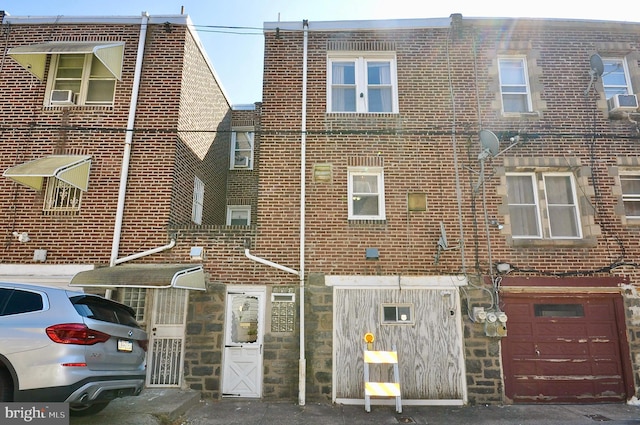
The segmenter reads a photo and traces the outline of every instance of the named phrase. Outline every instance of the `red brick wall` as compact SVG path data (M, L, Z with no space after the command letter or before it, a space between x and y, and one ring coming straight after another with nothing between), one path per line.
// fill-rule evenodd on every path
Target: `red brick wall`
M7 48L51 40L108 40L125 42L122 81L117 82L115 106L111 107L42 107L47 82L40 82L8 56L0 72L7 94L0 102L0 112L3 116L3 130L0 136L3 148L0 169L4 170L12 166L53 153L87 154L93 156L88 191L83 195L81 212L76 216L42 215L43 194L4 178L0 179L0 191L11 196L0 197L0 221L4 230L0 261L7 263L30 263L35 249L48 249L47 263L109 263L128 115L140 26L119 24L68 25L13 25L6 41ZM213 201L224 197L226 180L220 165L220 152L228 150L229 105L185 26L174 25L168 33L164 25L150 25L148 29L132 146L120 253L120 257L166 244L168 240L168 226L173 223L185 224L190 222L194 174L199 171L207 186L208 201L205 217L208 223L221 223L224 216L224 201ZM13 230L30 233L31 243L19 244L11 234Z
M306 197L306 272L339 275L426 275L459 274L463 269L472 274L489 274L490 262L508 262L521 269L520 275L563 275L572 273L607 276L610 272L607 267L618 261L633 263L610 273L627 275L637 283L638 227L623 226L616 210L620 197L613 192L614 176L611 170L623 156L639 156L637 131L632 122L609 120L603 100L601 82L587 97L584 93L589 83L589 56L597 50L622 55L638 49L637 25L566 23L467 20L459 32L450 33L449 28L388 31L309 32ZM300 116L302 97L302 31L266 32L260 173L261 177L256 248L274 261L295 268L298 261L299 220ZM507 233L485 227L485 214L504 223L505 205L502 177L506 165L518 163L521 158L532 158L541 166L547 157L579 177L586 176L593 190L580 193L582 210L596 209L595 222L582 224L590 233L584 242L517 246ZM399 100L399 114L326 114L326 75L327 41L333 40L393 42L397 56ZM347 169L349 162L372 158L384 163L386 222L375 223L350 223L347 219ZM526 54L538 116L507 118L501 116L495 60L499 54ZM495 361L499 352L494 345L476 352L471 347L466 354L480 365L477 376L487 378L473 387L473 402L500 400L500 384ZM485 193L479 185L480 129L489 129L504 138L500 147L507 148L509 135L522 134L526 143L486 163ZM464 260L460 249L444 251L435 262L441 220L445 225L450 245L458 245L461 236L458 215L454 146L457 154L464 243ZM312 183L312 166L317 163L330 163L334 170L332 183ZM407 194L414 192L427 193L427 212L408 212ZM631 319L627 323L633 356L640 352L639 331ZM264 282L277 284L292 281L277 271L265 271ZM375 262L364 260L365 247L378 247L381 259ZM632 68L638 68L637 54L630 59ZM630 297L626 304L638 306L637 298ZM491 365L484 370L485 359Z

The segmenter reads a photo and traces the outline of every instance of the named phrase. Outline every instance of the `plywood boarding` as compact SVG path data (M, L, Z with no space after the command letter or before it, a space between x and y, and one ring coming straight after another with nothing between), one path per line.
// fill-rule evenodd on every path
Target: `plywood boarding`
M347 289L335 288L334 307L334 382L336 399L362 399L364 395L364 363L363 359L364 333L371 332L375 335L374 350L390 350L393 344L397 346L402 394L402 399L433 400L462 400L464 396L464 376L459 298L457 289ZM380 309L383 303L414 304L414 324L382 324ZM380 367L372 367L370 380L382 382L393 382L393 368Z

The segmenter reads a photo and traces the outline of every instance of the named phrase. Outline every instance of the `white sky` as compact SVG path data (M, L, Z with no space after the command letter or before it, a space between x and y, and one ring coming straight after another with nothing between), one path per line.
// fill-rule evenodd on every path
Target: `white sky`
M640 22L640 7L637 2L628 0L617 1L609 5L602 2L593 2L562 0L511 1L495 0L174 0L112 0L108 2L93 0L3 0L0 8L14 16L93 16L98 15L115 16L139 16L144 10L151 15L180 14L182 6L198 30L198 34L232 104L245 104L261 101L263 54L263 23L269 21L323 21L449 17L453 13L460 13L465 17L512 17L557 18ZM207 29L199 26L218 26L252 28L256 29Z

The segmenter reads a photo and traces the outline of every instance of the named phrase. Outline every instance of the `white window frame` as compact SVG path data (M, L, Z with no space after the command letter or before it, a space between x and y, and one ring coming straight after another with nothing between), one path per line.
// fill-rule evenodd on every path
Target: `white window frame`
M507 115L527 113L533 111L532 102L531 90L530 86L527 61L525 56L500 56L498 59L498 65L502 110L503 114ZM503 67L503 62L507 61L518 61L521 65L524 81L516 84L507 84ZM525 104L526 110L522 111L509 111L505 110L505 96L525 96L526 100ZM520 90L515 89L520 88Z
M556 240L561 239L582 239L582 230L581 219L574 175L568 172L523 173L506 173L507 178L507 189L509 184L508 179L511 176L528 176L531 180L532 197L535 204L517 204L508 199L509 210L515 206L527 206L535 208L537 233L533 235L515 235L512 227L512 239L541 239L548 234L548 238ZM547 187L547 177L564 177L569 178L571 189L572 203L568 204L550 204ZM550 209L555 207L572 209L576 225L576 235L570 236L565 235L559 236L553 234L551 220L557 215ZM511 216L511 223L514 223L514 216ZM544 199L544 205L541 204L541 198Z
M626 60L623 58L612 58L603 58L604 70L602 77L601 76L606 99L610 98L616 94L623 94L621 95L633 94L630 76ZM616 75L624 77L624 83L613 80Z
M74 105L85 106L114 106L115 94L117 82L117 78L110 73L103 76L91 76L91 68L94 60L100 62L93 54L82 54L84 59L82 74L81 78L68 78L67 80L80 80L80 86L77 92L74 91ZM113 92L110 101L88 101L87 98L90 82L101 81L113 82ZM61 106L51 102L52 91L56 89L56 82L65 80L64 78L58 78L58 68L61 57L70 55L53 54L51 58L50 72L48 77L45 103L49 106ZM79 54L72 56L81 56Z
M622 199L625 213L625 217L629 219L640 219L640 215L630 215L627 211L626 204L630 202L636 202L640 203L640 191L637 193L625 193L623 181L628 180L640 180L640 171L636 172L629 171L620 172L619 178L620 182L620 188L622 195Z
M235 169L252 170L254 159L255 133L253 128L233 128L231 136L230 169ZM236 145L239 133L245 134L250 148L240 148ZM241 165L240 158L246 158L247 164L246 165Z
M76 213L80 211L83 192L82 189L54 177L49 177L47 181L45 194L43 211L55 213L67 213L71 212Z
M201 225L202 221L204 201L204 197L205 187L204 182L196 176L194 178L193 202L192 207L192 215L191 220L196 224Z
M385 220L386 218L385 208L384 173L382 167L353 167L348 169L348 180L347 184L348 196L348 219L353 220ZM370 195L372 194L376 194L378 198L377 206L378 214L374 215L355 214L354 202L361 198L357 195ZM375 176L376 178L377 192L356 192L354 186L354 178L361 176Z
M331 52L327 58L327 113L342 113L346 114L361 113L398 113L399 109L398 102L397 63L395 52ZM355 84L351 85L355 88L355 110L351 111L333 111L332 88L341 84L333 84L333 64L336 62L353 62L355 69ZM369 111L369 105L368 64L375 62L389 62L390 83L383 86L391 88L391 110L387 111Z
M403 324L411 325L415 323L414 312L414 305L409 303L384 303L380 305L380 323L387 325L393 324L396 325L405 325ZM395 320L386 320L385 315L385 309L395 309ZM403 321L403 315L406 316Z
M244 213L246 216L246 224L234 224L240 226L251 226L251 205L228 205L227 208L226 221L226 225L228 226L232 225L233 215L236 213Z

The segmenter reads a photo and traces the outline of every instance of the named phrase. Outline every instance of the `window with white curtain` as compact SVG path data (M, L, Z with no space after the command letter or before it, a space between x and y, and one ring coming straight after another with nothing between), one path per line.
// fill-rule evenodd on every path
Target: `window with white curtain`
M202 224L202 219L204 199L204 195L205 187L203 181L196 176L194 179L193 203L192 206L192 221L196 224Z
M348 197L349 201L348 210L348 219L360 219L385 220L384 184L383 173L383 168L373 167L355 167L348 170Z
M228 205L227 208L227 214L226 223L227 225L244 226L249 226L251 223L251 205Z
M627 218L640 219L640 173L636 174L626 173L620 173L620 181L625 215Z
M254 128L233 128L232 133L231 147L230 169L253 169L254 137Z
M530 112L532 108L528 76L527 66L525 57L502 57L498 59L499 77L503 111L505 113L523 113Z
M375 52L366 55L340 54L332 54L328 59L327 112L350 113L398 113L398 108L395 54Z
M507 183L507 193L511 226L512 237L534 239L539 238L562 239L578 239L582 237L580 220L574 179L572 173L508 173L506 177Z
M607 100L616 94L626 95L629 94L634 94L630 86L630 80L625 60L621 58L603 58L604 72L602 76L602 82Z

